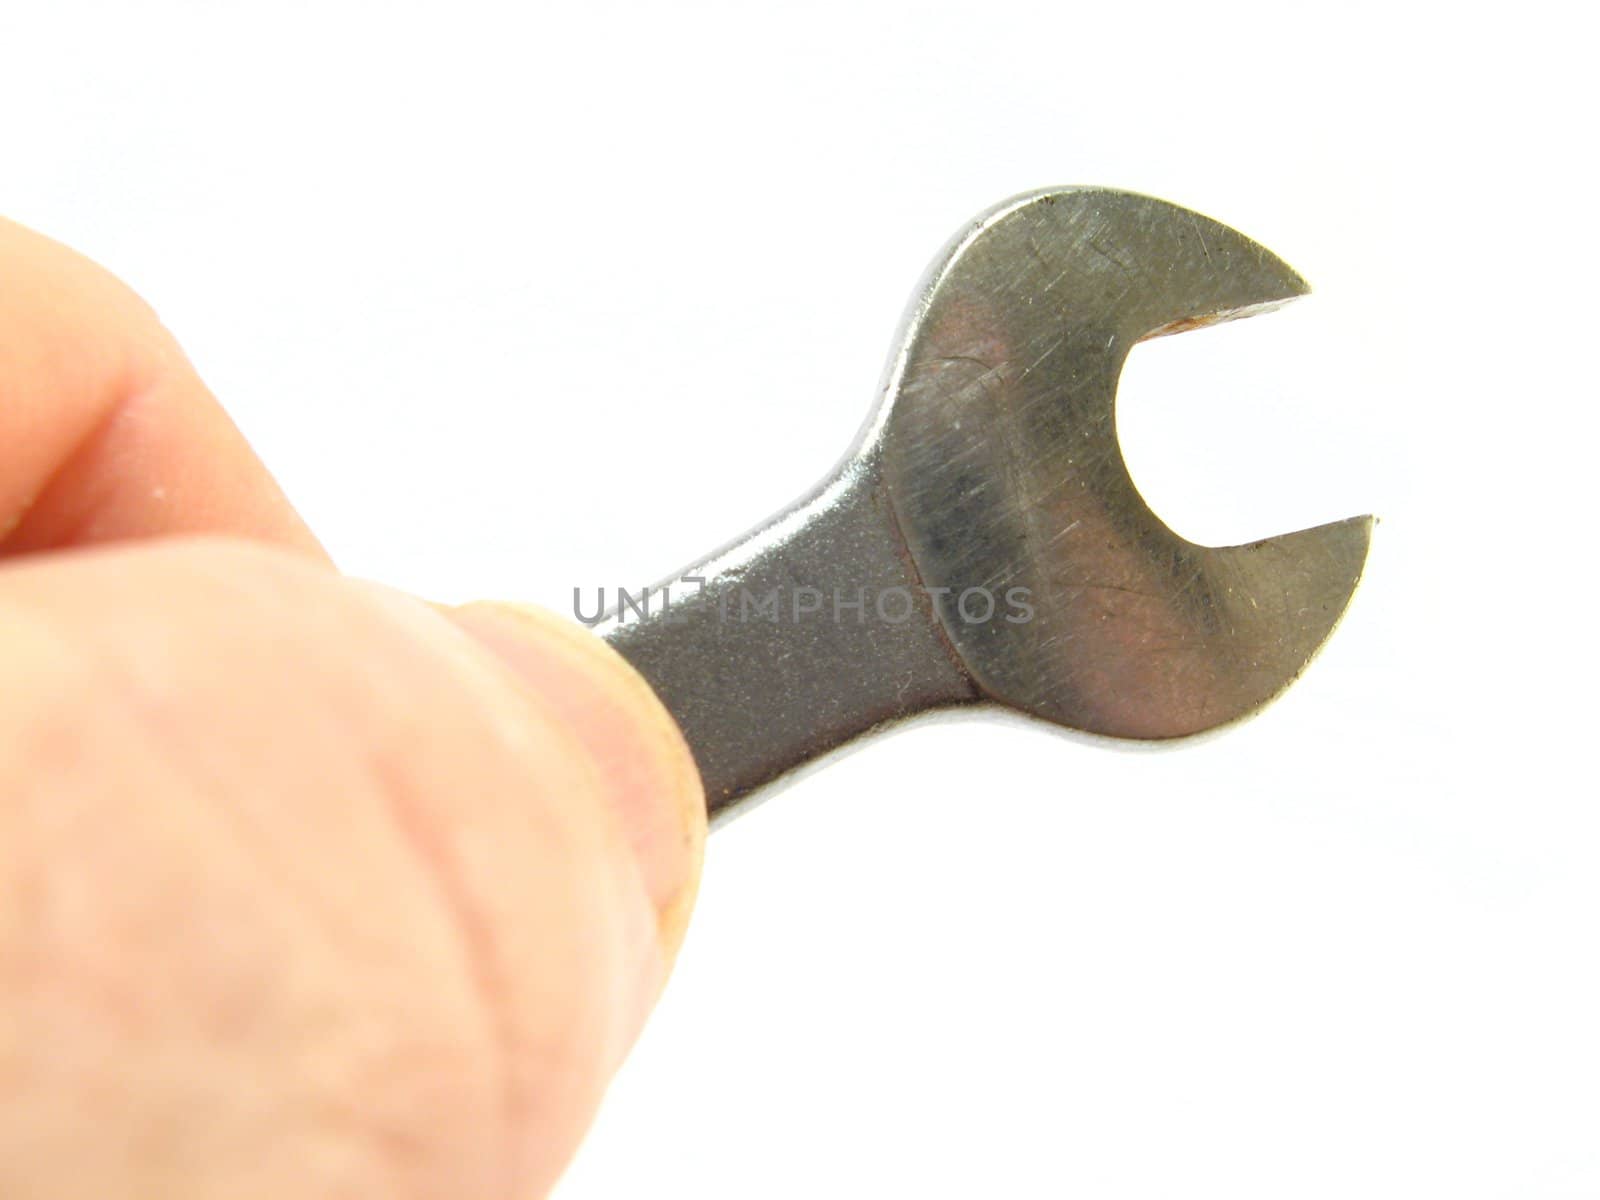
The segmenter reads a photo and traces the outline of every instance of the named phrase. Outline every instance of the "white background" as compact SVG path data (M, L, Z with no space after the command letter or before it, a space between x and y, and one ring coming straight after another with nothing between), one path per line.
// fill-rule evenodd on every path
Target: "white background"
M786 503L831 465L863 418L902 305L928 258L965 219L1015 191L1085 181L1149 191L1230 222L1299 267L1318 291L1281 314L1141 346L1125 373L1119 419L1129 466L1154 507L1193 540L1232 543L1369 510L1382 518L1366 584L1331 646L1289 696L1244 728L1160 753L1119 751L997 722L909 730L822 771L713 837L700 911L674 983L559 1196L729 1197L1594 1197L1600 1194L1600 812L1594 779L1594 246L1592 37L1547 5L853 4L36 3L0 7L0 209L98 257L152 300L343 566L441 599L507 596L569 609L572 587L650 583Z

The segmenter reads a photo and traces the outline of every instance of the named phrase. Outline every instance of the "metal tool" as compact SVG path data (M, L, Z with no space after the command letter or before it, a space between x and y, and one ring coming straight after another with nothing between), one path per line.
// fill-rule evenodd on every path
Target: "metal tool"
M1363 570L1373 521L1362 516L1238 547L1204 548L1180 539L1149 510L1129 477L1116 441L1113 398L1124 357L1138 340L1269 310L1309 290L1296 273L1268 251L1218 222L1156 199L1102 188L1053 188L1003 202L968 225L935 261L910 306L875 409L850 452L819 487L761 527L608 615L602 633L645 676L680 723L704 778L712 818L725 818L765 785L865 733L919 713L987 703L1088 733L1146 740L1180 737L1236 720L1261 706L1300 674L1343 612Z

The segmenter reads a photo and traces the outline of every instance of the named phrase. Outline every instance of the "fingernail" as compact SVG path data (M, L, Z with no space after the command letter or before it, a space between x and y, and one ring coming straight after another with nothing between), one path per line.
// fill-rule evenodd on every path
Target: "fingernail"
M621 656L588 630L544 610L482 601L449 611L452 619L504 661L567 724L590 753L636 857L644 886L659 915L662 935L670 953L677 950L697 890L706 826L704 793L693 758L675 722L643 678Z

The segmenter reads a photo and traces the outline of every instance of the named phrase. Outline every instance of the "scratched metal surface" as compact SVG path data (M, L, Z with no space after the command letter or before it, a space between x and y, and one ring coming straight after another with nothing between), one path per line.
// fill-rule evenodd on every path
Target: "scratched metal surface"
M714 818L727 816L769 785L870 731L915 715L982 702L1091 734L1144 739L1181 737L1231 722L1257 709L1296 678L1338 621L1361 574L1373 523L1363 516L1238 547L1204 548L1181 539L1153 514L1132 484L1116 440L1114 400L1124 356L1140 339L1264 311L1305 292L1305 283L1273 254L1222 224L1157 199L1108 189L1058 188L1026 194L995 207L965 227L934 262L910 305L875 408L855 444L830 477L797 504L663 586L679 603L612 615L602 633L645 675L677 718L697 756Z

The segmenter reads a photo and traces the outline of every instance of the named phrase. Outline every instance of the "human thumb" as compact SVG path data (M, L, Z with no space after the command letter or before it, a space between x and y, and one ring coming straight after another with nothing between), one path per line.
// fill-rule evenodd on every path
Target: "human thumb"
M690 752L646 685L602 643L552 617L481 606L449 613L278 550L206 538L41 556L0 567L0 658L15 686L0 689L0 1196L215 1197L373 1195L458 1198L543 1196L565 1166L657 994L679 944L698 873L705 817Z

